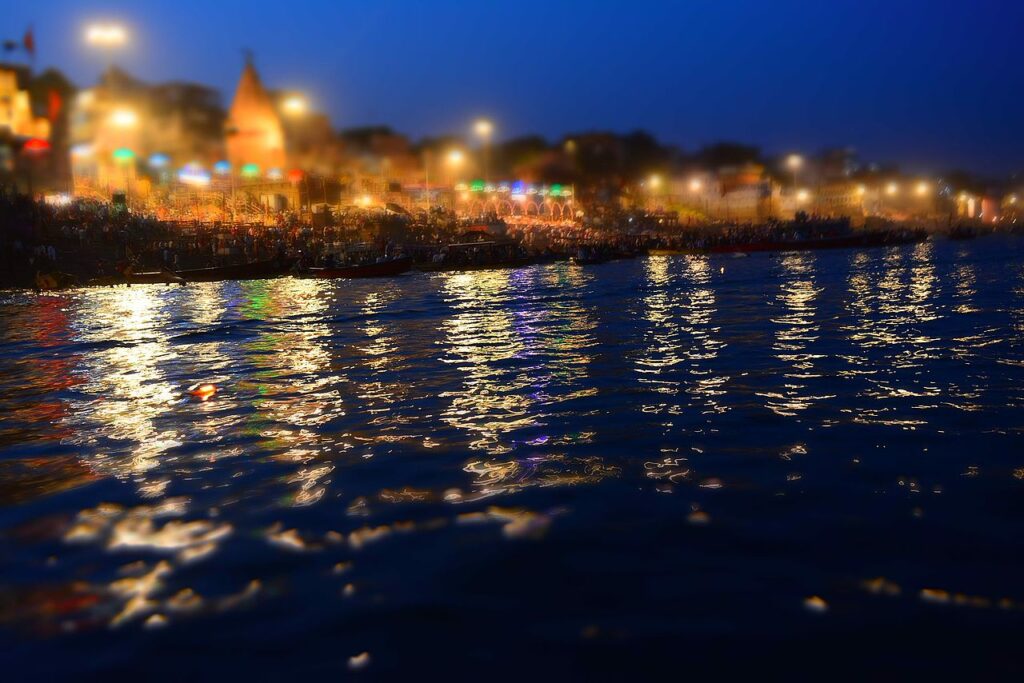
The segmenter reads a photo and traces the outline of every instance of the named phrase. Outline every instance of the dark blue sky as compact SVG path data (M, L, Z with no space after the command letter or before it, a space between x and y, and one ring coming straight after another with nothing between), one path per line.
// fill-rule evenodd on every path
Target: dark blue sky
M564 0L503 2L451 0L275 0L191 0L88 3L82 0L0 0L5 33L18 38L27 24L35 24L39 66L58 65L80 84L93 82L105 62L83 43L82 28L89 19L115 18L130 26L134 39L116 62L146 79L191 79L220 87L227 103L242 65L241 47L254 48L260 71L270 86L303 88L340 128L382 122L414 136L466 130L473 117L486 114L496 122L500 138L534 132L551 137L583 129L646 130L689 149L725 138L753 142L772 153L853 144L866 160L897 161L907 168L939 170L959 166L995 173L1024 167L1024 60L1021 55L1024 0L663 0Z

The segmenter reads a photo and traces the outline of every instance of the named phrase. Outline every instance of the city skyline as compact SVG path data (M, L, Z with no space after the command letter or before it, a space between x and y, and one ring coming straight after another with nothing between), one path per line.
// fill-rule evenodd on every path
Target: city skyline
M642 12L621 16L612 3L580 4L474 8L443 2L421 7L402 1L366 8L311 2L270 23L258 4L217 3L196 22L199 3L183 2L172 9L113 3L82 9L69 2L45 2L9 8L8 39L32 25L37 43L36 68L59 67L81 87L93 84L106 64L113 63L146 80L188 80L215 86L228 104L245 48L252 49L268 85L307 92L313 105L329 114L336 129L383 123L418 138L464 131L467 122L484 115L495 121L497 140L536 132L550 139L586 130L648 130L659 139L691 151L723 139L750 142L770 153L853 145L865 161L894 162L909 171L941 172L959 167L991 175L1019 170L1024 143L1016 134L1013 113L1024 98L1020 74L1007 68L1014 15L1024 12L995 3L926 3L914 1L890 8L882 3L839 3L784 12L778 3L740 2L723 9L699 2L680 9L652 2ZM124 49L105 57L88 48L82 35L86 24L98 18L126 24L132 36ZM727 22L729 10L755 21ZM178 49L187 35L195 48ZM597 68L582 68L597 55ZM903 64L892 65L901 50Z

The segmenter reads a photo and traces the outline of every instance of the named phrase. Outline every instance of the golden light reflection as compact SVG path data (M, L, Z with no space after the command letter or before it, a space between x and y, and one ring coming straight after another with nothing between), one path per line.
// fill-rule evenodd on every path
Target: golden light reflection
M75 439L84 439L95 453L89 464L106 474L126 479L158 467L161 456L166 450L181 445L180 435L175 429L160 427L160 419L182 396L181 387L166 380L165 369L178 355L159 331L168 323L166 291L150 285L97 291L91 301L90 324L79 329L81 341L96 344L97 348L84 359L81 371L84 377L83 392L103 398L98 401L84 401L76 405L70 418L78 424ZM120 455L121 448L127 451L127 458Z
M911 430L926 424L925 413L920 410L911 417L906 416L899 403L910 400L917 409L930 407L943 389L919 371L923 365L939 357L938 339L924 333L928 325L943 316L936 303L940 287L934 261L934 244L925 242L910 249L890 249L880 257L864 255L853 262L849 281L850 295L847 306L851 313L850 324L841 327L855 347L846 375L863 377L867 386L858 393L870 401L856 411L855 421L893 426Z
M656 402L643 403L641 409L644 413L670 416L679 414L683 409L676 400L668 398L681 392L680 382L670 375L673 368L684 362L678 325L673 321L676 315L674 294L671 287L674 277L670 270L671 258L666 256L655 256L647 259L644 264L649 289L643 297L643 315L648 324L644 333L644 347L636 363L635 372L639 374L638 381L648 389L666 398ZM671 419L666 417L665 426L671 426Z
M815 255L809 252L786 253L781 257L782 281L772 304L776 311L771 320L775 327L775 340L772 347L776 357L789 368L783 372L783 381L777 383L777 389L758 393L766 399L766 406L778 415L792 417L809 408L815 403L833 397L832 395L814 395L810 393L810 382L822 376L815 364L825 356L812 350L820 335L820 325L816 318L816 301L824 289L815 283Z
M512 295L510 283L511 270L493 270L445 274L441 290L453 312L443 323L446 340L446 351L442 361L459 369L463 378L460 389L443 393L442 398L450 399L451 405L443 412L443 419L452 426L469 431L477 436L470 446L496 454L508 452L513 447L503 440L508 433L535 424L529 409L534 402L527 389L531 380L527 373L506 371L501 365L525 351L523 343L516 333L514 316L508 305Z

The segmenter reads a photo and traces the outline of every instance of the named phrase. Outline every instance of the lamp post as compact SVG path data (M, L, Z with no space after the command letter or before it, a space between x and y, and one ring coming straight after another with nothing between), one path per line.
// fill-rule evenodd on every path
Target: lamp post
M464 153L459 149L450 149L446 156L446 164L449 170L449 184L452 189L452 209L455 210L455 180L457 171L462 165L465 159Z
M292 117L297 117L305 114L308 110L308 102L302 95L294 94L285 98L281 104L282 110L288 115Z
M124 46L128 40L128 32L123 25L116 23L95 23L85 26L85 40L89 45L102 51L105 55L108 68L112 66L114 51Z
M135 140L128 141L128 131L135 129L138 125L138 115L134 110L126 108L117 108L108 116L108 124L113 128L119 131L115 138L119 144L113 153L113 160L121 166L125 184L126 200L130 205L131 199L131 189L128 165L134 163L135 155L130 144Z
M802 157L798 154L790 154L786 160L786 164L793 174L793 183L795 188L798 184L798 173L802 166L804 161Z
M661 176L657 174L651 174L649 177L647 182L649 190L649 196L652 208L656 210L657 206L656 195L662 187L663 183L663 180Z
M490 145L494 130L493 123L487 119L478 119L474 124L474 131L481 140L483 152L483 162L484 178L485 182L490 182L489 169Z

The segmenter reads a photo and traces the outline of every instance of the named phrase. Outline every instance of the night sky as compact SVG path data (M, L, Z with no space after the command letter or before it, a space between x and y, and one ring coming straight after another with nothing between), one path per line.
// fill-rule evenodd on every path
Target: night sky
M125 23L134 35L130 44L114 61L147 80L196 80L219 88L228 104L242 65L242 47L254 49L258 66L268 86L303 89L341 127L384 123L413 136L466 131L472 118L485 114L495 121L499 138L536 132L554 139L564 133L590 129L645 130L686 149L725 139L756 143L769 152L815 151L823 147L853 145L866 161L896 161L909 170L941 170L961 166L986 173L1024 168L1024 60L1021 56L1024 4L1019 0L724 0L690 1L605 0L492 2L487 0L261 1L195 0L88 3L81 0L0 0L5 37L19 38L27 25L34 24L38 48L37 67L58 66L79 85L93 83L106 61L81 38L88 20L113 19Z

